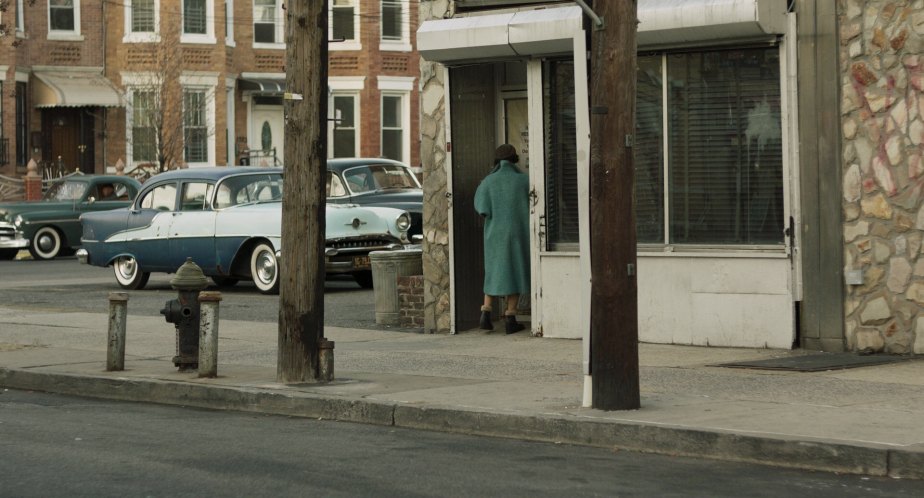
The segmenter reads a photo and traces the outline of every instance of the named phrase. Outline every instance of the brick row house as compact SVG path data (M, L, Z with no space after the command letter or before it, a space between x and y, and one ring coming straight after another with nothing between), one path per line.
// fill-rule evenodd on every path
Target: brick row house
M111 171L120 159L128 170L248 164L284 164L283 95L285 91L285 13L283 0L36 0L13 0L2 15L4 24L15 26L0 43L0 72L2 123L0 174L22 176L31 158L43 165L92 173ZM415 166L419 163L416 31L418 3L407 0L331 0L329 15L330 157L389 157Z

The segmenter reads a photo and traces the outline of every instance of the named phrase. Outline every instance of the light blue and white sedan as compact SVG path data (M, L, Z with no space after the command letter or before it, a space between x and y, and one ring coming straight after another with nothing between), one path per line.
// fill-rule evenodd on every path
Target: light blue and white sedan
M148 180L130 208L85 214L80 217L83 230L78 258L81 262L99 266L113 266L117 283L124 289L142 289L152 272L174 273L189 256L219 286L233 285L240 280L251 279L262 293L278 293L280 261L282 257L281 232L283 173L282 168L246 167L218 167L175 170L157 175ZM407 235L412 220L406 211L390 208L370 208L351 205L326 205L326 270L327 274L348 273L363 287L372 287L370 251L401 249L410 243Z

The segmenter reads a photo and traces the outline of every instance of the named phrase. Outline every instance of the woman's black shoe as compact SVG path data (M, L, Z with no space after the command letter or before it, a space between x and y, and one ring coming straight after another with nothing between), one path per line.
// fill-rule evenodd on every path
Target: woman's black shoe
M517 322L515 315L506 315L505 318L506 334L513 334L522 331L525 327L524 325Z
M491 312L488 310L482 310L479 327L484 330L493 330L493 326L491 318Z

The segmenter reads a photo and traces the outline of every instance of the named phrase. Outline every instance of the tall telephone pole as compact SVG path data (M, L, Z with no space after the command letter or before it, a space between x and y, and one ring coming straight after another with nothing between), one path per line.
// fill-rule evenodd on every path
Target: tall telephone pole
M591 273L592 282L590 332L591 342L592 407L605 410L627 410L640 408L639 379L636 262L636 237L634 203L634 166L632 146L635 128L637 0L605 0L593 2L593 8L602 20L604 25L592 27L590 71L591 129L590 183Z
M286 56L285 135L284 155L286 164L282 211L282 248L284 253L278 265L280 294L278 341L277 381L283 383L311 382L319 380L319 347L323 339L324 311L323 307L324 261L327 103L327 0L290 0L286 5Z

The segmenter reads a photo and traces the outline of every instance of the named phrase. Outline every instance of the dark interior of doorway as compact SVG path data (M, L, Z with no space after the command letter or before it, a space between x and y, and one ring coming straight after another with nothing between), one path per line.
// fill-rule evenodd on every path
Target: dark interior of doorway
M484 253L483 248L483 221L474 208L474 193L481 180L492 168L496 136L495 81L495 64L477 64L450 69L452 172L453 231L454 255L454 297L456 330L468 330L478 326L479 309L483 301Z

